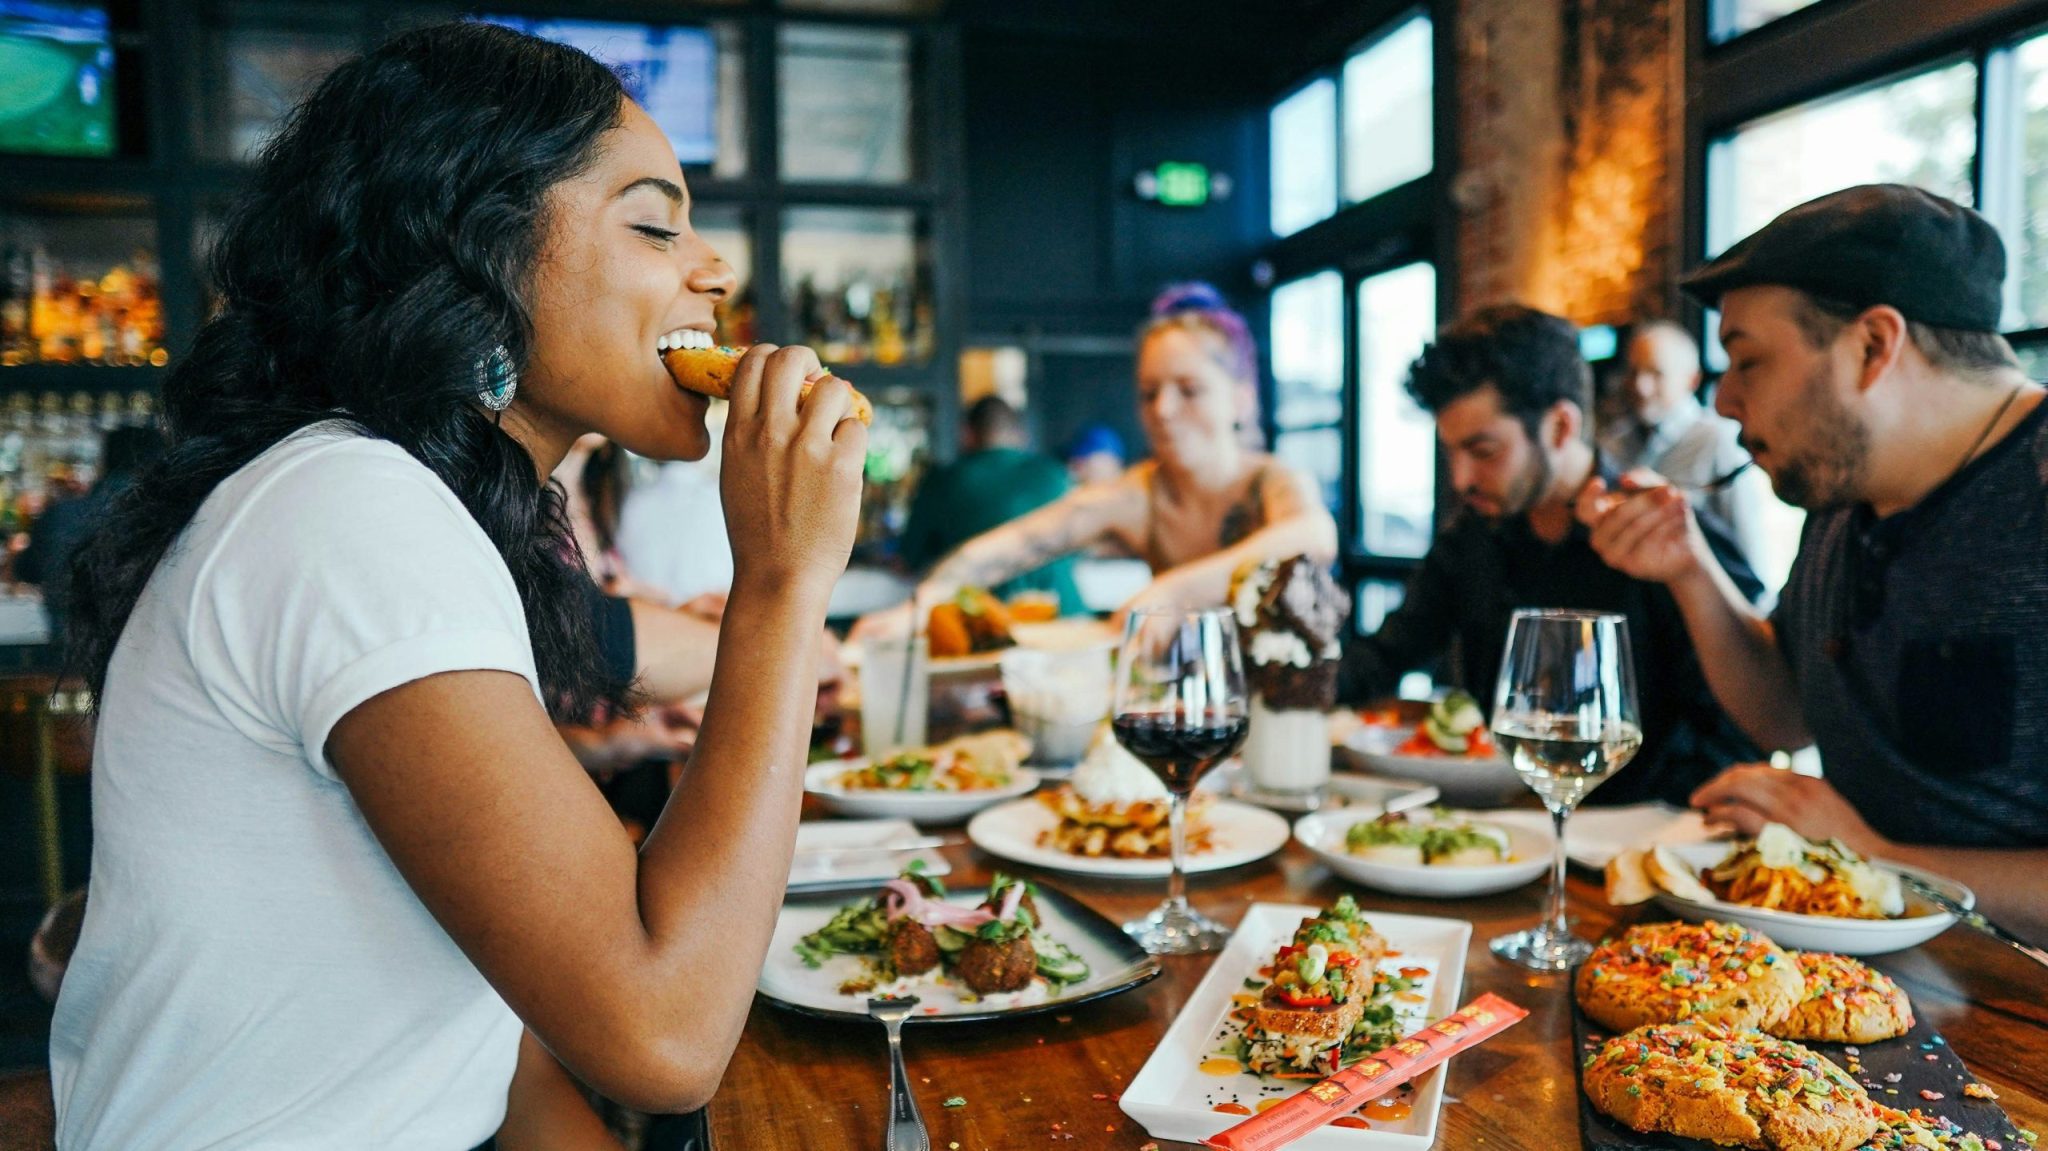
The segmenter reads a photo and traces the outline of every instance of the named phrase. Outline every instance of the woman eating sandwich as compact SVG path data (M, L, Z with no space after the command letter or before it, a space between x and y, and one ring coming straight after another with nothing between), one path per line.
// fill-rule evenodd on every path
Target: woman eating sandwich
M641 1111L686 1111L708 1100L740 1035L783 893L798 817L823 614L854 534L866 437L849 390L803 348L753 347L730 376L722 493L735 567L709 704L687 774L638 852L552 726L631 706L633 692L600 658L552 469L586 432L659 460L704 456L706 400L674 383L659 354L683 338L701 343L734 278L690 226L688 192L672 146L611 72L584 54L484 23L411 31L331 73L266 150L212 260L222 304L164 385L169 454L124 496L80 560L73 603L79 662L99 694L90 906L50 1039L60 1144L72 1151L291 1146L434 1148L582 1146L593 1122L561 1071Z

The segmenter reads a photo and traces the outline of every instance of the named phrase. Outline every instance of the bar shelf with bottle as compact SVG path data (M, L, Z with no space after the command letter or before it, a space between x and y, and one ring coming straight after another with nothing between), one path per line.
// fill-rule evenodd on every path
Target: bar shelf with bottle
M82 214L32 214L0 211L0 390L14 390L47 382L14 379L13 370L39 366L70 368L160 368L168 363L154 219L147 217ZM79 387L130 387L129 378L92 373L78 378Z

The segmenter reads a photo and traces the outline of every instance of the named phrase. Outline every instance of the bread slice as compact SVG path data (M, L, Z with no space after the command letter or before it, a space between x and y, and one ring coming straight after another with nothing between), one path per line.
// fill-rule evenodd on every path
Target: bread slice
M1699 902L1712 902L1716 897L1697 877L1687 863L1670 847L1658 844L1644 860L1644 869L1650 880L1664 891L1683 899Z
M1605 868L1606 899L1613 906L1630 906L1647 902L1655 897L1659 889L1648 875L1646 864L1649 853L1642 849L1625 849L1610 860Z

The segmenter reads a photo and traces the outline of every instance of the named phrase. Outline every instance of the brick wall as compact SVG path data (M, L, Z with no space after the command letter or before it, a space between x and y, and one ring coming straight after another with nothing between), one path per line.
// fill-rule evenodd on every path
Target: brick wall
M1458 34L1460 166L1450 192L1458 212L1459 310L1514 299L1563 314L1581 324L1616 323L1670 312L1679 257L1683 0L1459 0Z

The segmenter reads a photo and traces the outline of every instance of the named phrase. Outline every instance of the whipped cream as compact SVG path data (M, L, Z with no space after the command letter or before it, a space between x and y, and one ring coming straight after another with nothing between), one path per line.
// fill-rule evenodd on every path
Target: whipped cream
M1311 666L1314 657L1305 641L1291 632L1260 630L1251 633L1248 655L1253 662L1266 666L1283 664L1304 668Z
M1164 784L1149 768L1120 745L1109 728L1105 725L1099 729L1085 756L1073 772L1069 785L1083 801L1092 805L1109 805L1170 800L1170 795Z

